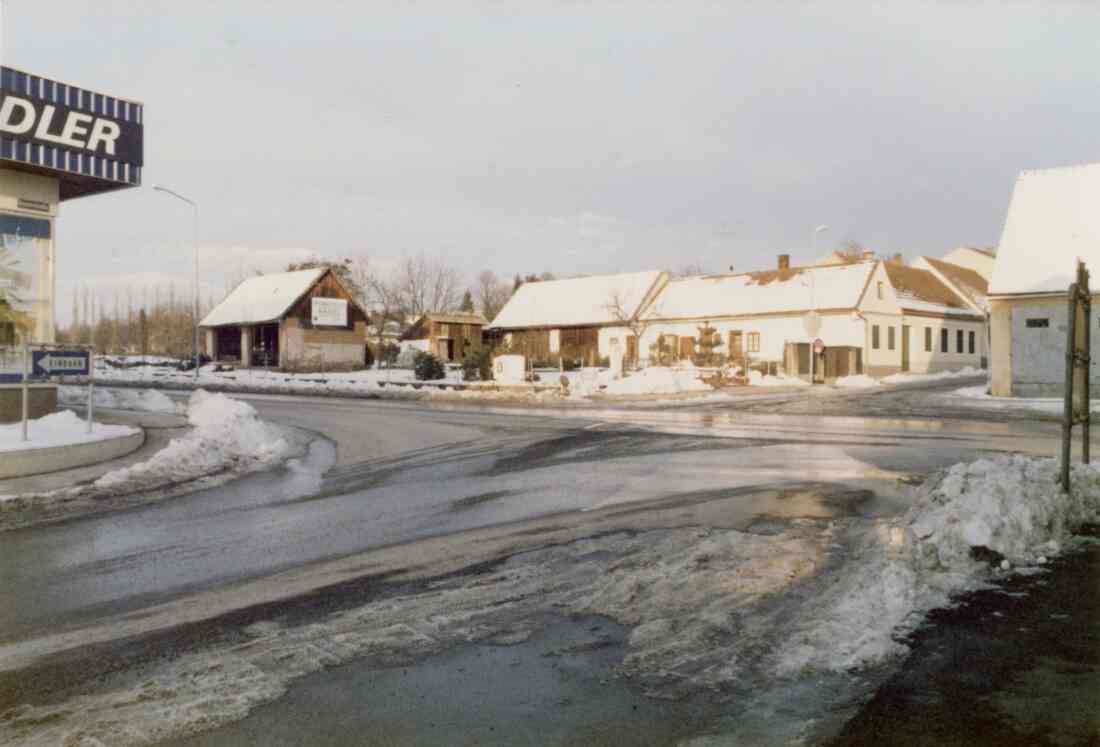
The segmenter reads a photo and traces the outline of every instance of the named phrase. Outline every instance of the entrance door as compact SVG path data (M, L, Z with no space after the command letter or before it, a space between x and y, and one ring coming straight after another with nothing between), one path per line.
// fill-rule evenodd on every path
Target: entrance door
M446 360L449 362L454 361L454 340L449 338L446 342Z
M636 336L632 335L628 335L626 338L626 352L625 359L632 365L636 364L638 359L638 340Z
M910 325L902 325L901 332L901 372L907 372L910 370Z
M743 351L742 332L738 330L734 330L729 333L729 356L731 361L740 361L743 356Z

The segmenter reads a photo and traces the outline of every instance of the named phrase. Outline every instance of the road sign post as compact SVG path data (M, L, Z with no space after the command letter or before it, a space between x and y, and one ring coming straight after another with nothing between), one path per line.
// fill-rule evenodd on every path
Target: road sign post
M1091 292L1089 286L1089 273L1084 264L1079 260L1077 265L1076 282L1069 286L1067 312L1067 331L1065 361L1065 383L1062 434L1061 467L1059 481L1063 491L1068 493L1070 489L1070 467L1072 447L1072 432L1074 425L1080 425L1083 437L1082 456L1084 464L1090 461L1089 437L1090 415L1090 384L1089 380L1090 354Z
M22 423L22 441L26 442L28 438L29 395L29 350L26 344L23 345L23 365L22 388L22 409L21 413Z

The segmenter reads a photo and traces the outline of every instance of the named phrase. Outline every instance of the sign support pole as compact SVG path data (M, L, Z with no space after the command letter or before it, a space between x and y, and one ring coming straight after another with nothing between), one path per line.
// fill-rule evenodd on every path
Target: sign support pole
M22 388L22 410L21 414L22 424L22 441L28 441L29 394L29 349L26 343L23 344L23 365Z
M93 429L94 391L94 348L90 346L88 350L89 372L88 400L86 432L90 434Z

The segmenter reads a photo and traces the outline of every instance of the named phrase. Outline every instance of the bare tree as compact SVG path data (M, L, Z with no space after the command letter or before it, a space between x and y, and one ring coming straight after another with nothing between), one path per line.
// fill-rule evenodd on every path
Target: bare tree
M636 356L641 357L641 342L645 333L659 314L657 303L645 305L628 303L627 294L621 290L616 289L609 294L607 308L613 319L632 333L637 341Z
M456 310L460 302L462 293L461 274L441 257L429 257L422 253L412 257L405 258L399 268L397 281L404 298L408 312L417 316L429 312L443 312Z
M507 282L500 280L491 270L484 270L478 275L476 290L476 300L482 315L487 320L492 322L511 296L512 292L511 286Z

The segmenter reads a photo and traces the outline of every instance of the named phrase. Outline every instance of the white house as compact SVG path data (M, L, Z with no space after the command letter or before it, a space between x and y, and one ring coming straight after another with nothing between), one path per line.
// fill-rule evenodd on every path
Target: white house
M1026 171L1019 174L1013 191L989 289L991 323L992 393L998 396L1059 396L1064 392L1065 352L1068 314L1067 289L1074 280L1077 260L1082 259L1093 275L1092 290L1100 291L1100 163L1049 169ZM1092 396L1100 396L1100 331L1091 336L1091 365ZM1094 320L1098 307L1093 294Z
M640 312L650 304L669 280L668 272L649 271L548 281L535 281L524 283L501 310L488 328L491 334L499 336L506 345L536 360L543 360L561 354L591 363L610 354L610 339L619 333L612 333L627 320L636 319Z
M818 380L857 373L879 376L905 371L924 372L979 365L986 350L983 329L984 317L929 271L880 260L857 260L842 264L793 268L786 266L784 254L777 269L760 272L714 275L671 280L643 315L650 321L641 344L642 351L655 350L660 343L686 357L697 348L697 337L703 324L715 329L722 344L716 350L736 359L746 355L753 362L780 362L790 375L809 375L808 345L819 337L827 348L859 351L847 361L835 361L826 352L814 367ZM808 335L805 318L812 311L820 318L818 331ZM797 359L791 357L789 345L802 346Z

